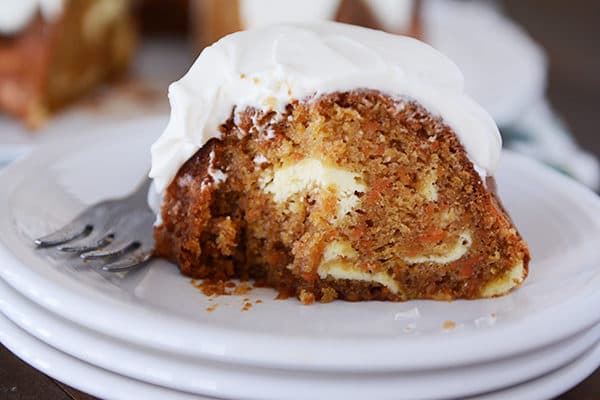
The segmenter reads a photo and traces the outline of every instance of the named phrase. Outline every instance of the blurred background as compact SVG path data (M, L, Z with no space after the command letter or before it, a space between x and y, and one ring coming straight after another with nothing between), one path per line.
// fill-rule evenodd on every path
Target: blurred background
M182 76L202 48L227 33L272 22L332 19L414 36L441 50L456 62L465 74L467 91L491 113L499 125L507 148L529 155L597 190L600 181L597 159L600 154L600 137L597 126L600 121L600 2L583 0L499 0L495 1L439 0L308 0L296 1L256 0L82 0L51 1L52 7L27 8L18 0L0 0L0 166L5 165L42 143L81 134L129 119L160 115L168 117L169 107L166 95L168 84ZM21 382L20 387L31 388L34 398L44 378L0 348L0 364L9 368L0 369L0 383ZM561 399L600 399L600 376L598 372Z

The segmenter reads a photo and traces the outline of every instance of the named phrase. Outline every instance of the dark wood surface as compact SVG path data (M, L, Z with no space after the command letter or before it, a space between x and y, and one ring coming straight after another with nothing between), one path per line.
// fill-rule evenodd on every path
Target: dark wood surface
M600 1L582 0L547 0L543 1L525 0L504 0L508 14L521 24L546 49L550 63L549 96L554 106L565 119L582 145L590 151L600 156L600 134L598 126L600 116ZM0 400L31 400L35 399L62 400L89 400L93 398L56 381L37 371L18 359L5 348L0 345ZM591 376L572 390L559 397L560 400L600 400L600 369Z
M600 1L578 0L537 0L503 0L507 13L530 33L532 37L545 48L550 63L548 93L552 103L566 121L582 146L600 157L600 133L597 125L600 120Z

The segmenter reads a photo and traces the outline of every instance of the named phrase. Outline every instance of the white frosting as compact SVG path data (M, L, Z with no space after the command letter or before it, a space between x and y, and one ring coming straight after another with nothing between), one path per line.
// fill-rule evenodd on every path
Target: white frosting
M155 187L155 183L152 182L149 189L147 197L147 203L149 207L157 216L154 225L158 226L162 225L162 219L161 210L163 201L163 197L157 191Z
M210 139L220 137L218 127L229 118L235 106L239 111L248 106L281 112L290 101L333 92L361 88L378 90L391 96L414 99L432 113L441 117L456 133L478 171L488 174L493 173L500 155L501 140L495 123L483 109L464 94L463 76L454 63L433 48L415 39L333 22L323 22L309 25L272 26L235 33L224 38L204 50L186 75L169 87L169 97L172 109L170 120L163 134L152 147L152 168L149 176L155 179L156 189L162 192L171 181L183 163Z
M0 0L0 34L14 34L25 28L39 11L45 19L51 21L57 18L62 12L64 0Z
M214 184L217 185L227 180L228 175L219 169L215 168L214 163L215 158L215 154L213 150L209 156L209 161L208 174L212 179Z

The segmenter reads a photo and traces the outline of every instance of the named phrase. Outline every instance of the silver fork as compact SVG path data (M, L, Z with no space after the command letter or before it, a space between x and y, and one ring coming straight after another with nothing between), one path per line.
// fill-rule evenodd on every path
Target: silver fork
M148 260L152 255L154 249L153 226L155 215L150 209L147 203L147 195L151 180L147 178L133 193L126 197L103 201L87 208L62 228L53 233L34 240L38 248L47 248L54 247L61 252L79 254L79 257L85 261L97 260L99 267L105 271L118 272L133 269Z

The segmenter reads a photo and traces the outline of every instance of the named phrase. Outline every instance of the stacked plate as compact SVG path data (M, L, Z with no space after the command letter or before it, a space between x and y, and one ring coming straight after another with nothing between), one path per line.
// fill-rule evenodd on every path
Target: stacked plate
M508 296L488 300L447 302L413 301L402 303L363 302L302 306L294 299L274 301L274 291L256 288L243 295L207 298L169 263L155 259L146 267L125 275L104 274L71 258L35 249L31 240L60 226L93 201L125 194L141 179L148 167L148 147L154 138L146 132L160 132L164 119L150 119L119 125L97 134L43 146L25 158L0 173L0 341L17 355L44 372L75 387L104 398L184 399L193 398L277 399L343 398L347 399L550 398L570 388L594 371L600 363L600 246L600 201L597 196L561 175L515 154L505 153L497 177L503 201L532 250L530 275L523 287Z

